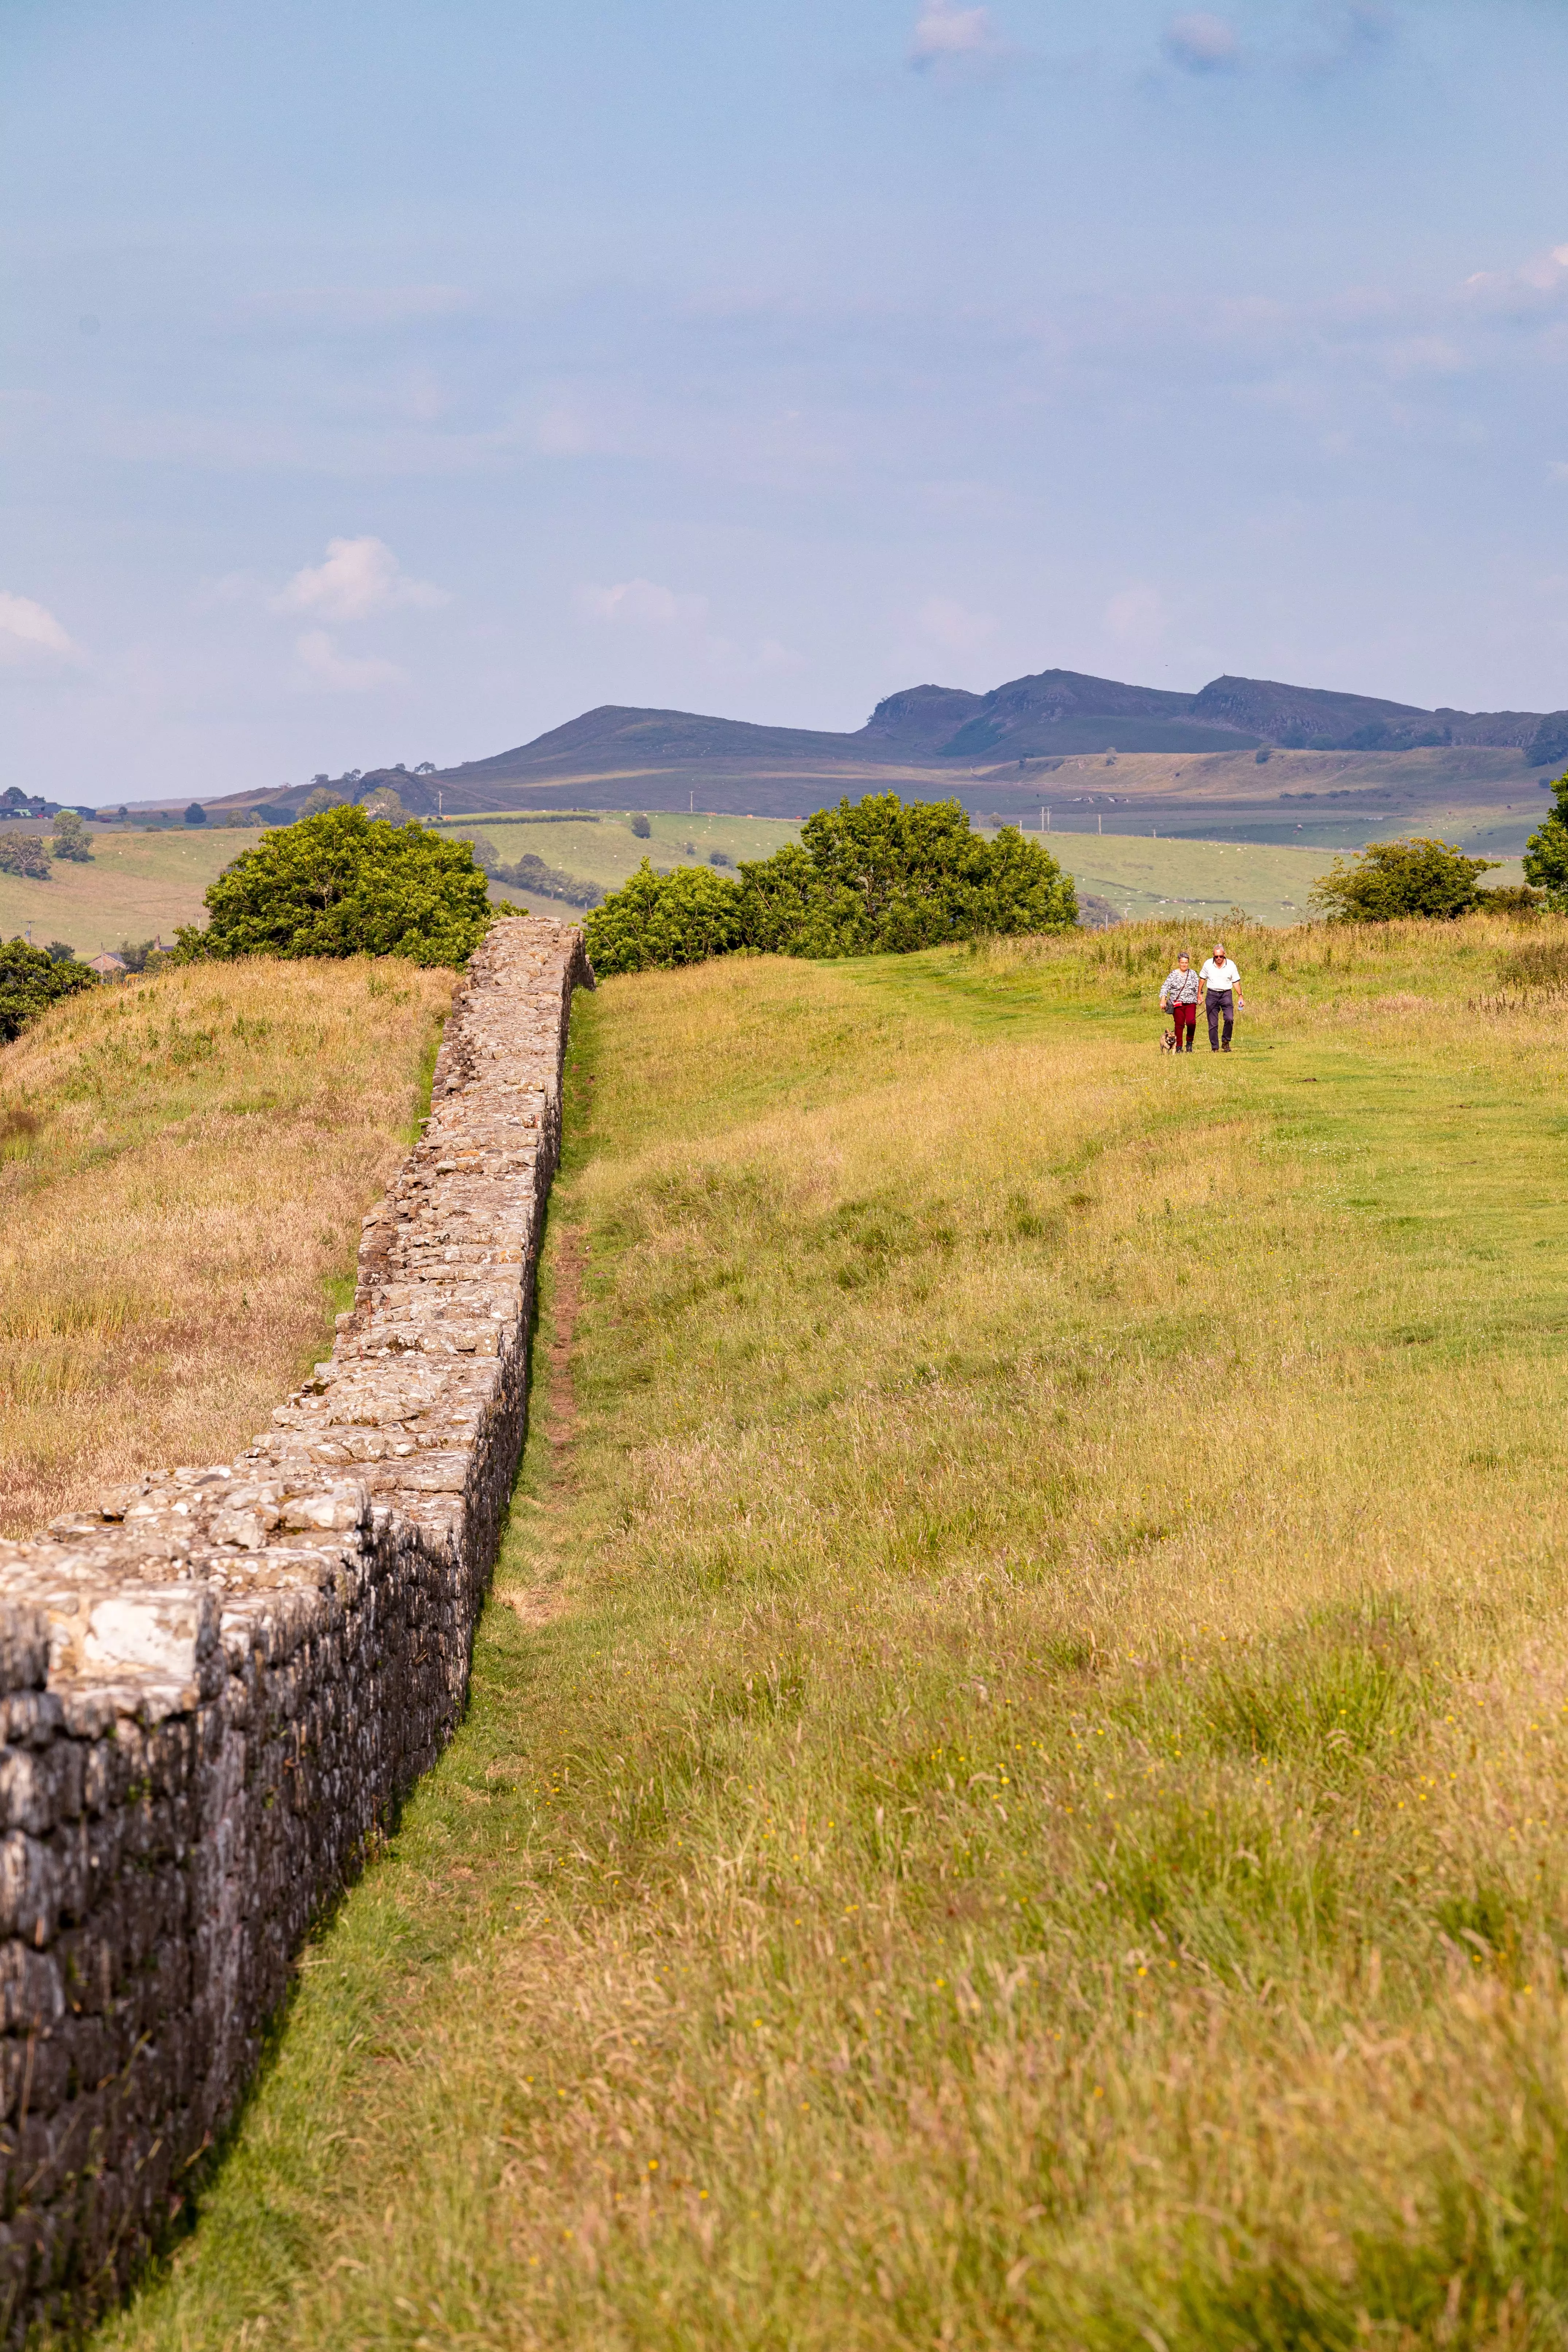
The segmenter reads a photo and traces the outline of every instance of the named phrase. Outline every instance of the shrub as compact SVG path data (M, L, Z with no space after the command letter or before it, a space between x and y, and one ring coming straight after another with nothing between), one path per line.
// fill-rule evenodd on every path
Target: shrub
M51 940L47 943L46 951L53 962L68 962L76 959L76 950L73 945L58 940Z
M1541 827L1529 837L1524 860L1526 880L1544 891L1546 904L1555 912L1568 912L1568 773L1563 774L1552 787L1555 804Z
M802 839L765 861L742 862L740 884L701 867L658 877L647 865L593 917L586 929L595 966L607 972L690 961L734 949L825 957L908 951L960 938L1063 930L1074 927L1079 910L1072 883L1045 847L1006 826L991 841L976 834L958 802L906 804L890 793L817 812L803 825Z
M629 820L630 830L637 839L649 839L651 832L650 823L647 814L637 814L632 815Z
M345 806L271 831L217 877L205 895L210 920L205 931L184 926L177 935L184 957L396 955L421 966L463 965L493 920L483 877L465 843L446 840L413 823L399 827L370 818L360 807Z
M1439 839L1420 837L1371 845L1352 860L1336 859L1333 868L1314 886L1310 902L1335 921L1376 922L1411 917L1447 920L1474 910L1480 902L1476 877L1500 861L1473 857Z
M96 976L86 964L54 957L48 950L32 946L18 937L0 945L0 1042L8 1042L17 1035L26 1024L59 999L96 984Z
M1486 911L1517 917L1533 917L1541 912L1545 904L1545 894L1527 884L1479 887L1476 896L1479 906Z
M654 969L668 969L700 961L745 945L741 884L701 866L682 866L668 874L656 874L646 856L628 882L590 915L584 928L589 954L600 976Z
M208 822L207 812L199 803L194 802L187 806L183 821L188 825L204 825Z
M48 879L51 872L48 852L41 836L12 830L0 833L0 871L26 878Z
M74 862L91 862L93 856L89 830L80 814L66 808L56 818L51 847L55 858Z

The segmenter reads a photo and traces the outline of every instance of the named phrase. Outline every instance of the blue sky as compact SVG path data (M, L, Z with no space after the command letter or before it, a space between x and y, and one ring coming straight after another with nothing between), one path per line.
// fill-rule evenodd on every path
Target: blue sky
M1568 14L1558 0L1261 0L1197 11L1124 0L574 1L573 6L364 0L7 0L0 17L0 440L6 490L0 552L0 780L90 803L265 786L347 766L483 756L605 701L658 703L809 726L858 726L882 693L927 679L977 688L1054 664L1191 688L1226 669L1475 708L1568 706L1568 179L1560 117L1568 79Z

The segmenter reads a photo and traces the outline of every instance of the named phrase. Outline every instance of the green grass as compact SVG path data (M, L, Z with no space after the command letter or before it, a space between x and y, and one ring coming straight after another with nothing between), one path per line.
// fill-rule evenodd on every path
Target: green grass
M1123 919L1171 919L1210 928L1239 905L1256 922L1286 927L1305 920L1312 883L1331 866L1334 851L1243 842L1207 842L1131 833L1086 834L1079 816L1068 831L1053 830L1046 843L1083 892L1105 898ZM551 864L611 888L621 886L646 853L658 866L706 860L710 848L721 848L735 861L766 856L786 841L798 838L798 826L780 822L710 815L684 816L650 815L650 839L638 841L622 817L606 817L600 823L509 824L503 819L475 819L473 828L488 834L507 863L530 849ZM1516 859L1485 879L1495 884L1522 880L1522 868ZM540 910L577 919L573 910L529 897ZM497 884L492 896L518 896ZM1194 930L1192 944L1206 946Z
M1161 1058L1152 1000L1173 929L832 967L753 960L612 982L577 1006L543 1303L551 1328L586 1253L569 1399L531 1437L497 1591L480 1629L469 1718L380 1856L311 1948L264 2076L183 2246L100 2346L754 2347L1079 2347L1093 2351L1560 2344L1568 2313L1568 1281L1560 1211L1568 1133L1562 997L1500 984L1520 935L1481 919L1446 930L1232 935L1250 1004L1231 1057Z
M447 821L453 836L479 831L493 841L502 861L510 864L529 851L554 866L611 890L624 884L646 855L658 868L707 862L710 850L722 851L732 862L767 857L784 843L798 838L798 824L778 821L700 813L685 816L649 812L649 836L644 839L633 835L626 815L605 815L595 823L571 820L521 823L488 815ZM538 910L580 920L580 911L528 893L527 903ZM517 890L496 884L491 895L519 900Z
M30 931L36 945L62 938L86 957L160 934L169 941L179 924L205 922L204 893L221 870L261 837L258 831L192 827L186 830L153 832L92 830L93 858L89 863L56 862L48 881L35 881L0 873L0 938Z
M1104 897L1124 920L1173 919L1211 928L1238 905L1258 922L1288 926L1306 920L1312 884L1333 862L1321 850L1117 835L1086 838L1075 833L1047 835L1047 844L1081 891ZM1208 941L1194 929L1191 944L1206 951Z

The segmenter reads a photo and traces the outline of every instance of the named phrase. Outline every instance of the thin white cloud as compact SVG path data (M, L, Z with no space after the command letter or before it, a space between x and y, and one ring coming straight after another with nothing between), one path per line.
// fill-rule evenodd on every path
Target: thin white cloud
M353 656L343 654L325 629L303 633L296 641L296 651L305 675L311 684L330 691L363 692L399 683L403 674L392 664L376 656Z
M1555 485L1568 485L1568 461L1552 461L1548 467L1548 478Z
M700 627L708 616L708 599L700 595L685 593L641 577L606 586L586 585L577 593L578 608L586 617L608 623L658 629Z
M917 616L922 635L945 650L958 655L978 651L995 633L998 625L992 616L969 610L954 599L938 596L927 599Z
M1463 292L1471 303L1480 308L1496 310L1531 311L1560 299L1568 289L1568 244L1560 244L1510 270L1473 272L1464 282Z
M81 652L55 615L37 601L13 593L0 592L0 665L8 667L48 667L81 660Z
M1205 10L1179 15L1168 24L1163 46L1170 61L1184 71L1202 74L1231 70L1239 63L1240 45L1235 26L1228 19Z
M987 6L954 6L953 0L926 0L910 37L910 60L919 67L944 58L983 56L998 47Z
M399 608L434 609L451 601L447 591L406 576L390 548L377 537L365 536L354 539L339 538L330 541L323 563L300 569L273 603L274 611L312 614L327 621L354 621Z

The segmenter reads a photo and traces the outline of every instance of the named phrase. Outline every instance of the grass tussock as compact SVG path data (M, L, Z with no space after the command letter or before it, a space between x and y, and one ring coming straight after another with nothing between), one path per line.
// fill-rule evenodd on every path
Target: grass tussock
M388 1847L312 1949L267 2074L185 2241L103 2347L1070 2347L1099 2352L1558 2345L1568 2315L1568 1288L1559 1235L1564 1016L1549 1003L1467 1024L1516 935L1489 919L1445 929L1232 938L1250 1004L1234 1055L1162 1060L1150 996L1180 940L1166 930L826 968L754 961L613 982L577 1008L545 1320L563 1309L554 1270L584 1265L571 1396L537 1417L468 1723Z
M143 979L65 1002L0 1053L0 1457L5 1465L0 1532L15 1536L152 1465L224 1458L246 1442L331 1334L332 1313L351 1297L358 1222L406 1149L451 976L362 964L286 965L259 961Z

